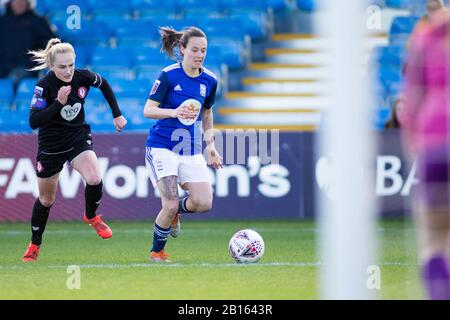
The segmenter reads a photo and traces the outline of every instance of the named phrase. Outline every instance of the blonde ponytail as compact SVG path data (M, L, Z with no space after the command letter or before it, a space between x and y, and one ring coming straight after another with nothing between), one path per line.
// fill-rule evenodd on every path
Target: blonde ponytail
M41 50L33 51L29 50L28 54L32 55L32 61L38 64L28 71L33 71L42 70L50 67L53 63L55 59L56 54L61 53L73 52L75 58L75 53L74 49L72 45L68 43L62 43L60 39L54 38L49 40L45 49Z

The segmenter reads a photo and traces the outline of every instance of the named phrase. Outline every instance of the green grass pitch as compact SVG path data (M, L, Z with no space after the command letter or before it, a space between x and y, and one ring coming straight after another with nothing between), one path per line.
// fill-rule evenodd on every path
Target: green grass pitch
M24 263L20 260L30 239L29 223L0 223L0 299L138 299L177 300L256 299L260 300L293 299L319 299L320 295L318 287L319 259L316 254L317 244L317 226L311 221L189 221L185 219L182 223L182 232L177 239L170 238L166 248L174 263L160 264L148 261L148 253L152 239L152 221L132 222L109 222L114 236L108 240L100 239L91 228L82 222L50 222L47 227L38 263ZM411 223L400 221L385 221L379 225L377 232L379 239L379 265L381 269L381 288L375 294L382 299L422 299L423 295L419 281L416 254L415 228ZM234 264L228 253L228 243L232 233L245 228L253 228L263 236L265 243L265 255L259 263L251 265ZM80 289L68 289L67 282L73 274L67 272L70 265L80 266Z

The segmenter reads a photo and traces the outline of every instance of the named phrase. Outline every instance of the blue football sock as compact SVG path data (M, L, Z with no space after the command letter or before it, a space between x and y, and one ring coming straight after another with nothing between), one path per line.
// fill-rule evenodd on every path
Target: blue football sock
M192 213L193 211L188 210L186 206L187 200L189 197L190 196L186 196L185 198L179 200L179 204L178 213Z
M155 252L159 252L164 249L166 243L171 229L170 225L167 229L161 227L155 223L154 227L154 231L153 244L151 251Z

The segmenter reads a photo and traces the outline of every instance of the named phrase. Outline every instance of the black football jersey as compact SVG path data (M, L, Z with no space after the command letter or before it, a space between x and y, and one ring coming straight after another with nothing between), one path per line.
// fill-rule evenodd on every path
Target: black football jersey
M56 77L53 71L51 71L37 82L31 104L30 117L35 113L42 112L47 108L57 108L46 122L39 125L38 142L39 140L39 150L49 152L59 152L70 149L85 139L88 126L85 120L85 113L84 106L85 100L91 87L100 87L102 84L102 78L98 74L86 69L75 69L72 81L68 83L62 81ZM56 101L60 87L71 85L71 91L65 106Z

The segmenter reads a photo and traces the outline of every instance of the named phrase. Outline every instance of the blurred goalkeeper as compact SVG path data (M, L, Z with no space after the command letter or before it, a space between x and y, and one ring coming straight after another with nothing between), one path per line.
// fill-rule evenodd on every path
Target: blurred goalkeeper
M412 39L406 72L405 104L399 116L402 124L405 145L410 154L417 162L417 171L420 182L414 207L419 229L420 260L422 268L422 278L428 297L435 300L450 299L449 239L450 231L450 56L450 20L446 11L441 11L433 19L433 23L425 27Z

